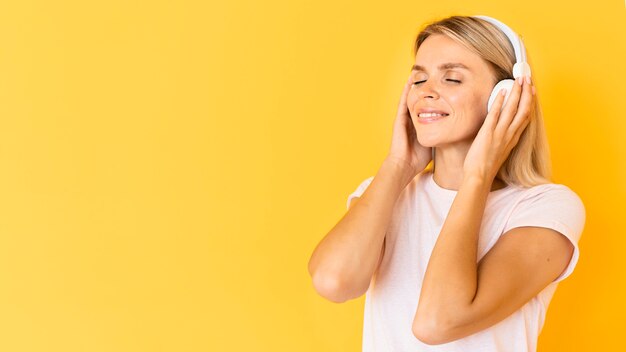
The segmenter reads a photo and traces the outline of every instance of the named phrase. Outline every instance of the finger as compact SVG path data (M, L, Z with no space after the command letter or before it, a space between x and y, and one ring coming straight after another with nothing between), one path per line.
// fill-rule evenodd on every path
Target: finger
M491 108L486 117L483 123L483 127L493 131L497 124L507 90L505 88L501 88L496 98L493 103Z
M508 128L516 113L521 93L523 86L522 87L524 77L520 77L516 79L503 110L502 111L501 116L498 123L497 129L503 132L508 130Z
M402 91L399 103L396 117L394 121L394 125L393 129L399 131L404 130L407 126L407 120L411 120L410 115L407 104L407 97L411 84L411 77L409 77Z
M530 122L530 118L526 119L525 120L522 124L517 130L511 139L508 146L509 150L512 150L518 143L522 135L526 129Z
M404 108L402 107L407 107L407 99L408 91L410 90L411 82L411 78L409 75L409 78L405 84L405 85L402 92L398 108L399 112L401 111L399 110Z
M531 117L531 112L534 101L533 87L530 83L526 82L524 85L522 95L518 107L517 111L514 118L509 127L508 132L510 134L514 134L526 124Z
M515 126L513 126L514 130L512 129L511 133L513 136L511 139L511 148L513 148L518 142L524 132L529 125L534 116L533 113L533 101L531 101L530 105L530 109L526 115L521 119L515 122L514 121ZM530 100L534 100L532 96ZM532 86L530 89L532 90Z

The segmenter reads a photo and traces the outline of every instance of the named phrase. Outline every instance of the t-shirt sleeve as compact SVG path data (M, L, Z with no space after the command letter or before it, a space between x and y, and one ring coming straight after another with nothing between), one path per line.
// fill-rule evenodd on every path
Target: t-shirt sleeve
M347 201L346 205L347 209L349 209L351 200L354 198L359 197L362 195L372 181L374 177L375 176L371 176L363 181L361 183L356 189L356 190L349 195Z
M514 210L506 224L503 233L504 233L515 227L532 226L549 228L557 231L564 235L574 245L574 252L566 269L553 283L560 282L569 276L573 271L578 261L580 253L578 243L584 227L586 215L584 204L577 194L567 187L563 185L551 184L547 189L520 201Z

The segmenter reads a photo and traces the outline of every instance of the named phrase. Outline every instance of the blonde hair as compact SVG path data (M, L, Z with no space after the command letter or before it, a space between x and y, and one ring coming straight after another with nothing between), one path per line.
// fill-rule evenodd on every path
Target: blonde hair
M504 79L512 79L512 68L516 60L513 48L507 36L499 29L487 21L478 18L466 16L452 16L426 25L418 34L415 43L413 57L417 54L419 48L426 38L433 34L442 34L460 43L481 57L490 67L495 75L493 85ZM531 109L531 119L525 130L521 134L518 142L513 148L496 176L506 183L526 187L530 187L551 182L551 166L548 143L543 122L542 113L538 99L538 95L535 95L534 103ZM533 76L533 81L537 80Z

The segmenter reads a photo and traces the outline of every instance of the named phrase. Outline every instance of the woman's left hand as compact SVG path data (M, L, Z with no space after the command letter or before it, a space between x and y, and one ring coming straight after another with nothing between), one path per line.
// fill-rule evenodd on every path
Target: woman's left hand
M489 182L493 181L499 170L513 148L517 143L522 133L530 121L532 104L534 97L534 88L524 77L517 79L503 109L501 109L505 95L500 93L493 103L492 108L487 115L484 122L472 144L465 159L463 169L463 177L476 177ZM524 80L520 86L519 79Z

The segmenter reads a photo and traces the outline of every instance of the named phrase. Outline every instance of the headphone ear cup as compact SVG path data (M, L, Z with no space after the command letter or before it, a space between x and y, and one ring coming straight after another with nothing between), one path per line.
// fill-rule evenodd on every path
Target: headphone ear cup
M507 79L499 81L493 89L488 102L488 112L491 111L491 108L495 100L498 95L499 91L503 88L507 90L502 107L503 108L509 96L515 82L514 80L510 79Z

